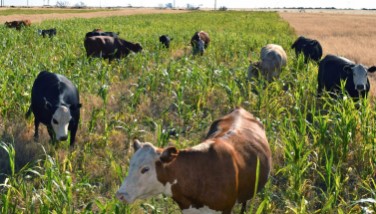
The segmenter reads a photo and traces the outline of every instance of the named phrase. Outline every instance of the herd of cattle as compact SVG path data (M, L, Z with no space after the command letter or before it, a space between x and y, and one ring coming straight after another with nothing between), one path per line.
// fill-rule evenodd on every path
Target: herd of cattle
M370 89L370 84L367 73L371 73L376 71L376 66L368 67L361 64L358 64L346 58L329 54L321 60L322 54L322 47L318 41L301 36L292 44L291 48L295 49L296 57L303 53L305 64L309 59L319 63L318 75L317 82L318 80L317 94L318 98L322 95L323 89L329 92L331 96L335 97L341 89L341 81L345 81L345 89L350 96L355 99L362 97L366 97ZM259 72L270 82L277 78L281 72L282 67L286 66L287 56L281 45L269 44L262 48L260 54L261 60L257 62L251 62L251 63L248 69L248 78L251 79L258 76Z
M237 108L229 114L213 122L204 141L195 147L179 150L174 147L158 148L149 143L134 142L135 153L131 159L128 175L115 196L121 200L131 203L137 199L141 199L162 193L170 196L177 202L183 213L230 213L235 203L242 203L242 214L245 210L246 202L257 192L264 187L272 167L271 153L263 125L250 113L241 108ZM40 123L46 125L51 139L62 141L67 140L70 130L70 145L73 146L79 122L81 105L77 88L70 80L59 74L42 71L37 76L32 87L31 104L26 115L34 114L35 133L34 137L38 139L38 127ZM317 96L322 96L323 89L336 94L340 89L341 81L346 81L345 88L350 96L356 98L366 96L370 88L367 73L376 71L376 66L368 68L363 65L355 63L345 58L333 55L328 55L321 60L322 54L322 47L318 41L300 36L290 47L295 50L296 55L303 54L306 63L310 60L319 63ZM126 57L131 51L136 53L142 51L142 46L138 43L132 43L120 38L118 33L101 31L101 29L96 29L85 34L84 45L88 57L98 57L110 60ZM282 69L287 63L287 55L283 48L276 44L269 44L261 49L260 61L250 63L248 74L248 79L258 79L260 74L269 82L274 81L279 75ZM210 42L208 33L201 31L194 33L191 39L192 53L203 55ZM6 22L5 26L18 29L31 25L29 20ZM158 40L168 49L173 39L166 35L161 35ZM56 35L56 29L38 30L43 37Z

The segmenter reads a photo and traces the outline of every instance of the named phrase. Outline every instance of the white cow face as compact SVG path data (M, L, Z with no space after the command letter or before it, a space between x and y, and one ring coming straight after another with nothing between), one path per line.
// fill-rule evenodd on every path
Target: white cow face
M358 64L358 65L345 66L347 67L343 68L349 73L353 75L353 80L355 88L355 90L362 91L366 90L367 82L367 69L363 66Z
M200 53L202 53L200 54L204 53L205 45L205 43L200 37L199 40L195 42L193 49L193 53L194 55Z
M67 140L68 136L68 129L69 123L72 117L71 116L70 110L68 107L64 106L59 106L54 113L51 120L51 124L56 135L56 139L60 141L62 141Z
M165 192L165 187L162 183L157 180L157 176L155 164L160 157L160 152L158 152L156 147L149 143L141 143L138 141L134 141L134 147L136 151L130 161L130 167L129 165L128 175L125 179L121 186L116 195L119 200L131 203L137 199L144 199L148 197L153 196Z

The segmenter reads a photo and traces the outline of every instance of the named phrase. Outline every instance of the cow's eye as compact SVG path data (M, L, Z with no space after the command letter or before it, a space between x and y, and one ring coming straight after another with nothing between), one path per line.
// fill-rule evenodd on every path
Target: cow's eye
M55 119L54 119L51 121L55 124L58 124L58 121Z
M145 167L141 169L141 174L143 174L149 171L149 167Z

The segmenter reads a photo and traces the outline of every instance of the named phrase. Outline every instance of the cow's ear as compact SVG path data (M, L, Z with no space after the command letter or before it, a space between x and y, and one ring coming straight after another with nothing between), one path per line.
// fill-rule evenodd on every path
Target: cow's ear
M376 66L371 66L373 67L369 67L367 71L371 73L375 72L376 70Z
M137 139L135 139L133 143L133 147L135 152L142 147L142 143Z
M44 96L44 98L45 103L44 108L47 110L51 110L52 108L52 104L48 101L47 100Z
M167 147L169 148L164 149L161 155L160 156L160 160L164 163L168 163L174 160L178 155L179 151L174 147Z
M351 74L352 72L352 70L353 66L351 65L346 65L343 67L343 71L347 73L347 74Z

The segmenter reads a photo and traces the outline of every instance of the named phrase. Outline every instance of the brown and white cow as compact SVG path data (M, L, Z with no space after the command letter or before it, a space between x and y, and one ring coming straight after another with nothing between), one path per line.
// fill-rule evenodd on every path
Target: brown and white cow
M194 55L195 55L199 53L202 55L203 55L205 49L207 49L210 42L210 38L208 34L209 33L207 33L203 31L198 31L200 32L195 32L191 39L191 43L193 54Z
M248 69L248 79L251 79L255 77L257 78L258 76L258 72L260 71L263 77L270 83L273 79L278 77L281 71L282 67L284 67L285 66L287 61L287 57L286 53L283 48L279 45L273 44L268 44L261 49L261 53L260 54L261 60L257 62L250 62L250 65Z
M31 25L31 21L27 19L28 20L13 21L9 22L5 22L5 26L9 28L17 28L15 29L19 30L23 27L29 27Z
M130 50L131 51L136 53L142 51L142 46L138 43L132 43L120 38L112 36L92 36L84 38L84 44L88 57L101 57L110 61L115 58L120 59L121 57L125 57L130 54Z
M251 199L257 191L263 188L268 178L272 165L271 153L263 125L251 114L242 108L236 108L234 111L214 122L211 126L206 138L202 143L190 148L179 150L174 147L162 148L156 147L150 143L140 143L137 139L134 144L135 153L131 159L128 174L120 188L116 194L117 198L125 202L131 203L138 199L144 199L161 193L171 197L177 202L183 213L222 213L229 214L236 203L243 203L242 211L244 211L247 200Z

